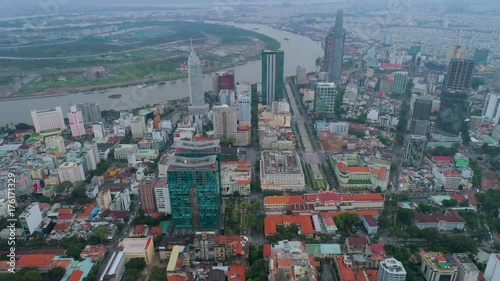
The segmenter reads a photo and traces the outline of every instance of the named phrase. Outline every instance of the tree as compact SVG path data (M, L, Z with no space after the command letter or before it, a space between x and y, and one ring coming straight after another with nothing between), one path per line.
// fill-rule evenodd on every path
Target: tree
M80 245L76 244L72 244L67 248L66 252L66 256L68 257L72 257L76 260L79 260L80 258L80 254L82 251Z
M107 239L108 233L108 228L107 228L103 226L98 226L93 229L93 236L97 237L101 242L101 245Z
M376 193L382 193L382 188L379 186L377 186L375 190Z
M15 129L18 130L24 130L33 129L33 126L29 125L25 123L19 123L15 125Z
M17 273L16 272L19 281L40 281L42 280L40 271L38 269L34 268L24 268L26 269L21 269L21 271Z
M53 268L48 271L45 277L45 280L50 281L57 281L61 280L64 275L65 275L66 271L64 268L58 266L58 267Z
M30 134L25 134L23 137L23 141L25 142L32 137L31 136Z
M165 281L166 279L166 268L164 267L156 267L156 266L152 268L150 274L149 281Z
M412 210L403 208L399 208L397 211L397 220L398 224L409 225L411 225L413 216L413 214Z
M125 268L128 269L136 269L140 271L144 270L144 269L146 266L145 259L143 258L131 258L130 261L125 264Z
M458 205L458 201L455 199L446 199L442 201L442 205L445 207L454 207Z
M65 181L60 184L55 186L55 192L59 194L65 192L67 189L72 187L74 185L69 181Z

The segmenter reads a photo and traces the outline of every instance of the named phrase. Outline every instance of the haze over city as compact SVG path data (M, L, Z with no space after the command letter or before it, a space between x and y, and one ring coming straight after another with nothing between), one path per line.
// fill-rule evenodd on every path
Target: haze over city
M500 2L488 0L207 0L118 0L54 1L2 0L0 10L0 280L71 281L423 281L500 281Z

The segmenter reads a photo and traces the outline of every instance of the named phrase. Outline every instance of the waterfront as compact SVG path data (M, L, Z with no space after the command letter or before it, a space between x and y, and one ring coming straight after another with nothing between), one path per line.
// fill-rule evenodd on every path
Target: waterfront
M17 123L22 122L31 123L30 109L46 109L60 104L66 112L71 104L92 101L98 101L102 110L112 109L123 110L134 108L149 104L186 97L189 96L187 79L171 81L161 85L153 85L140 89L136 86L121 88L109 89L106 93L86 94L82 93L40 98L30 98L19 100L0 101L0 123ZM322 54L321 44L306 37L262 25L250 24L230 24L238 27L255 31L276 39L281 42L281 48L285 53L285 76L295 75L297 65L305 65L308 71L316 70L315 59ZM260 60L250 62L233 68L235 73L236 82L261 82L261 65ZM212 89L212 75L207 73L204 77L204 89L207 91ZM111 99L107 97L113 94L123 95L118 99ZM283 39L288 37L288 41Z

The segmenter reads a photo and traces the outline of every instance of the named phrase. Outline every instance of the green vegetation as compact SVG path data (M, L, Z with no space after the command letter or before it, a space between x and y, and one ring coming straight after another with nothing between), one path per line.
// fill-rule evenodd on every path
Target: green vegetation
M150 274L149 281L164 281L166 278L166 267L158 267L154 266L151 270Z
M479 166L478 162L471 159L469 165L473 172L473 174L472 183L474 187L481 187L482 185L482 170Z
M261 209L262 203L261 201L256 199L249 201L242 201L240 197L232 196L226 202L224 229L224 234L228 236L241 235L250 235L249 231L254 230L262 233L264 225L264 215Z
M19 90L18 94L30 94L62 87L66 89L85 87L95 88L99 85L115 86L122 86L131 85L146 81L151 82L156 82L183 78L187 77L187 73L178 70L179 66L186 62L186 53L173 48L178 44L187 44L192 37L197 45L204 43L207 36L211 36L219 39L218 46L237 45L255 46L253 38L260 40L266 49L278 50L280 46L278 41L262 34L234 27L197 22L167 21L147 21L143 22L127 22L116 24L88 26L84 29L112 26L116 28L115 33L111 35L97 36L82 36L78 38L64 39L64 41L46 39L44 43L47 47L41 48L35 44L32 38L25 38L33 44L15 48L6 48L0 51L0 56L10 57L37 58L32 60L18 60L0 59L3 67L14 72L33 71L40 70L40 75ZM240 59L240 54L230 54L222 57L208 52L201 54L202 59L208 62L204 71L212 71L226 67L234 63ZM103 66L106 70L106 77L96 80L88 80L84 78L84 70L97 65ZM44 32L66 32L71 29L78 33L83 28L79 27L45 29ZM0 85L8 85L16 80L12 77L5 77L0 81ZM256 51L254 56L246 59L254 59L261 54Z
M354 213L343 213L343 214L335 216L334 219L336 226L337 224L338 229L342 229L346 227L350 227L351 228L360 224L361 221L359 215Z
M455 147L447 148L441 146L433 148L429 152L429 154L433 156L453 156L458 152L458 148Z
M348 184L352 184L356 185L356 184L360 185L371 184L371 180L350 180L349 179Z
M143 258L131 258L130 261L125 264L125 271L122 280L125 281L136 281L139 277L146 266L145 259Z
M491 228L491 229L497 231L495 232L500 232L500 219L498 218L499 214L500 204L500 189L491 189L484 193L477 193L477 197L480 203L481 209L481 216L480 214L481 223L487 223Z

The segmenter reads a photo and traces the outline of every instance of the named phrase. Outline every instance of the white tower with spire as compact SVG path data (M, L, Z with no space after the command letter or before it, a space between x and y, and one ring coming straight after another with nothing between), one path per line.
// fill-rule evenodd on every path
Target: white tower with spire
M195 52L191 41L191 48L190 55L188 59L189 90L190 98L190 105L189 109L190 113L195 114L206 114L209 108L208 104L206 104L204 99L203 82L203 77L201 61Z

